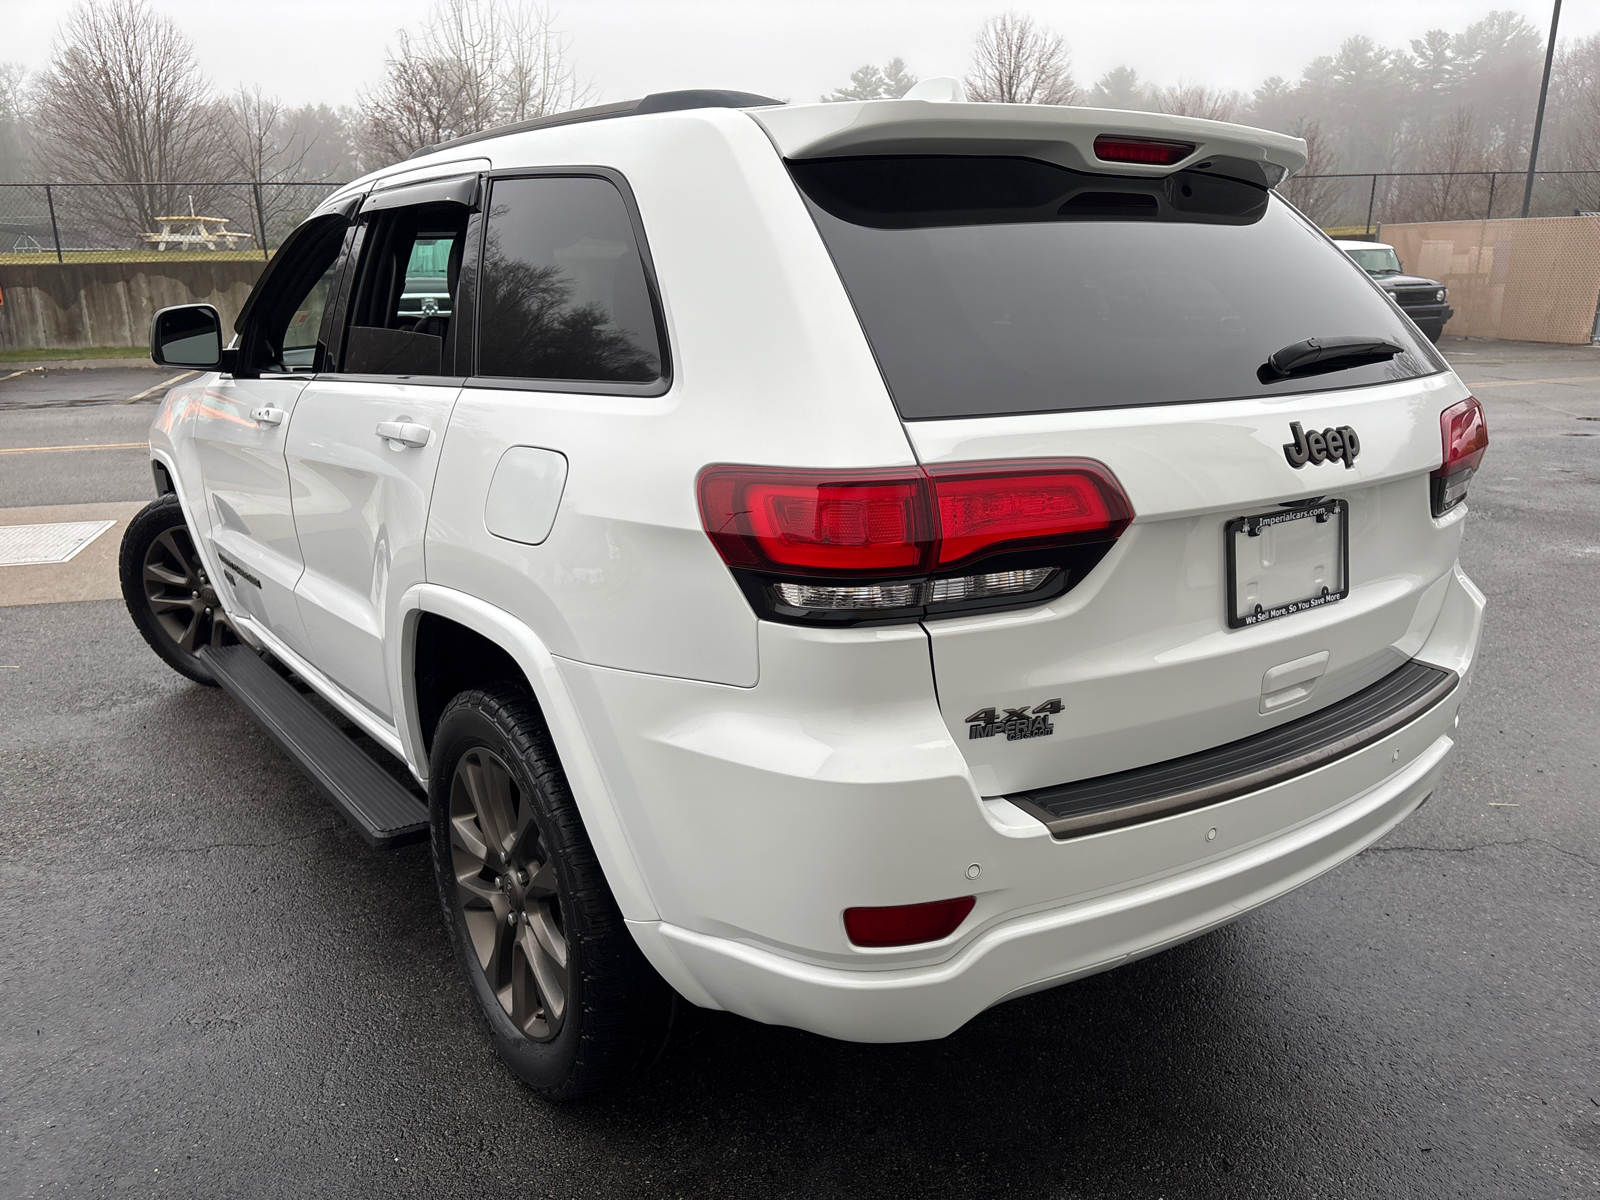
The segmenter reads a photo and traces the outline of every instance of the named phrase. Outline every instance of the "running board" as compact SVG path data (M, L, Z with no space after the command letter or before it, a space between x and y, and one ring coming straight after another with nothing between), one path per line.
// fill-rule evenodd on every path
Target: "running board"
M242 645L203 648L198 654L223 688L248 710L328 800L332 802L369 844L378 849L390 849L427 840L430 816L426 804L385 771L346 734L251 649Z

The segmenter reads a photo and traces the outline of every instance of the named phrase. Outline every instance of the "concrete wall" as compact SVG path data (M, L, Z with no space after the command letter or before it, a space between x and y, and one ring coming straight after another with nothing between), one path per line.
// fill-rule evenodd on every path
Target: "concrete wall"
M217 307L228 330L266 263L258 261L161 262L44 264L0 267L0 350L73 347L147 345L152 316L161 308L184 303L211 303Z
M1596 329L1600 287L1600 216L1563 217L1382 225L1379 240L1394 245L1406 272L1438 280L1446 285L1455 314L1445 328L1445 335L1587 345Z

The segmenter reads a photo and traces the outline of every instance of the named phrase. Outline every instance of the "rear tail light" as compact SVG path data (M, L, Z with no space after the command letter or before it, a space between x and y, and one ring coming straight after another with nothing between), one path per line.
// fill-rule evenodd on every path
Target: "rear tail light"
M1195 152L1196 145L1192 143L1114 135L1099 135L1093 143L1095 154L1100 160L1148 165L1173 165Z
M1481 404L1476 398L1469 396L1441 413L1440 419L1443 454L1441 466L1431 474L1432 513L1437 518L1453 509L1465 499L1469 483L1479 466L1488 444L1487 426Z
M1117 538L1132 516L1125 495L1108 470L1100 464L1080 459L1067 465L1046 462L929 468L927 473L932 485L939 532L937 566L943 568L979 557L1001 544L1016 548L1032 544L1055 545L1066 539L1087 536Z
M714 467L702 472L699 483L701 510L707 532L729 565L804 573L914 573L924 568L931 537L922 475L917 470L834 472L766 470Z
M975 896L964 897L902 906L848 908L844 912L844 922L848 938L854 945L866 947L891 947L938 941L952 934L971 912L975 905Z
M783 620L835 623L908 618L1044 600L1057 595L1093 566L1131 521L1133 513L1123 490L1107 468L1090 460L1054 459L854 471L714 466L702 471L697 489L706 532L761 614Z

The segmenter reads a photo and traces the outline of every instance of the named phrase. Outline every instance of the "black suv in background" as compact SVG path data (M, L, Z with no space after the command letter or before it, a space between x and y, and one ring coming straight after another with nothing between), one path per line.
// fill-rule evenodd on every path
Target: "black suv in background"
M1447 304L1447 288L1438 281L1404 274L1402 264L1392 246L1376 242L1339 240L1335 243L1384 288L1431 342L1437 343L1454 310Z

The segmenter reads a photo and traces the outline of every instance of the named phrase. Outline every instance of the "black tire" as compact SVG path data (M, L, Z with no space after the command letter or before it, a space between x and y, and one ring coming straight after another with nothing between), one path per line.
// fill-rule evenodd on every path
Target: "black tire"
M128 612L150 647L175 671L198 683L216 687L216 680L195 653L204 646L232 642L231 632L195 548L176 494L168 494L148 505L131 520L121 542L119 562L121 588Z
M1423 323L1419 322L1418 327L1428 340L1436 345L1442 336L1443 322L1429 322Z
M604 878L536 703L511 685L461 693L444 709L435 733L430 767L433 859L445 921L469 986L501 1059L529 1088L552 1100L570 1099L614 1084L653 1062L666 1041L674 995L640 953ZM564 965L551 947L565 951Z

